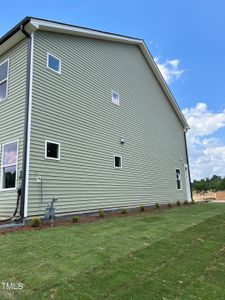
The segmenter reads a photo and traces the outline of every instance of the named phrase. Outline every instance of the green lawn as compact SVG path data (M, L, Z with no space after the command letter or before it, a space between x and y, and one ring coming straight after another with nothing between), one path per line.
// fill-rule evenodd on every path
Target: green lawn
M16 232L0 236L0 299L27 299L31 300L50 299L68 300L83 299L107 299L124 300L128 299L147 300L172 300L199 299L210 300L225 299L225 204L213 204L209 203L184 206L157 213L144 213L139 216L130 216L93 223L64 227L58 227L44 230ZM24 290L11 291L3 289L2 282L24 283Z

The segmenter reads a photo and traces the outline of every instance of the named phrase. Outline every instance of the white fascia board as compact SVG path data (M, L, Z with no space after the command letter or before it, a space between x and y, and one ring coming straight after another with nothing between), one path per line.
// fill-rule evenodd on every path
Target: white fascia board
M105 33L100 31L89 29L74 26L70 25L66 25L49 21L39 20L35 19L31 19L31 24L41 30L44 30L53 32L70 34L78 36L82 36L91 38L109 40L121 42L125 43L136 44L140 42L142 40L138 39L122 36L109 33Z

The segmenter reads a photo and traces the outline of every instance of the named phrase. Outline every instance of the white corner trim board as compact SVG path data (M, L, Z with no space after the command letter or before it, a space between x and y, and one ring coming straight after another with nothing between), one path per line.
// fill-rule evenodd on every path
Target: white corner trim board
M30 146L31 128L31 124L32 104L32 97L33 77L33 58L34 38L34 33L31 33L31 54L30 73L30 82L29 99L29 103L28 122L28 132L27 151L26 171L25 196L24 207L24 216L26 219L28 210L29 188L29 182L30 158Z

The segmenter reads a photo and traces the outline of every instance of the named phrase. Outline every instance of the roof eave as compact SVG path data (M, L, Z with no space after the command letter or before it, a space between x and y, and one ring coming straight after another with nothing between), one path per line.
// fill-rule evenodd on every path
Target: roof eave
M44 30L53 32L62 33L73 34L79 36L84 36L90 38L109 40L124 43L134 44L139 46L141 50L152 70L155 76L158 81L180 121L183 126L185 131L189 129L189 126L177 103L172 94L168 86L160 72L144 41L141 39L104 32L82 27L75 26L67 24L55 22L47 20L30 17L26 17L0 39L0 55L6 51L15 44L22 40L24 36L21 31L21 25L25 26L29 33L33 32L37 30Z
M145 56L145 57L152 69L163 90L170 102L172 106L179 118L185 130L191 129L190 128L190 127L186 120L175 99L160 71L148 48L143 40L142 39L142 43L139 45L142 50L142 51Z
M19 31L20 31L21 27L22 24L24 26L29 23L31 18L30 17L26 17L21 21L9 31L3 36L0 39L0 46L5 42Z

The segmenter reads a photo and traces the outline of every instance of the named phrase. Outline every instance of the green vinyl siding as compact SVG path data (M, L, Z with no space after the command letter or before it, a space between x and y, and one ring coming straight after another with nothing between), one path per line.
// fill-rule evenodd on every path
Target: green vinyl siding
M0 162L2 168L2 150L3 144L18 140L19 144L18 155L17 176L22 169L22 162L24 130L24 109L25 105L26 83L26 74L27 68L26 64L27 54L27 41L25 39L15 46L0 57L0 63L6 59L9 59L8 89L8 98L0 102L0 145L1 149ZM16 206L16 197L17 199L16 189L12 190L8 190L0 191L0 217L7 217L12 215Z
M59 213L139 205L142 204L165 203L169 201L186 200L186 194L184 172L184 165L186 158L183 127L157 81L138 46L120 43L39 31L35 33L34 46L33 90L29 192L28 215L43 214L46 205L55 195L58 199L55 210ZM45 139L61 144L60 161L45 159ZM47 68L47 51L61 60L61 74L57 74ZM177 192L176 185L176 168L181 169L182 190ZM112 104L111 97L112 90L120 94L120 106ZM122 169L114 168L114 154L122 156ZM41 176L43 181L43 201L41 201L41 187L37 180L37 176ZM124 145L119 144L122 137L125 141Z

